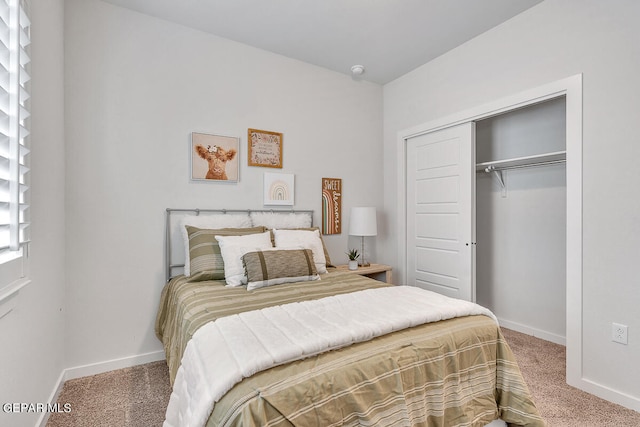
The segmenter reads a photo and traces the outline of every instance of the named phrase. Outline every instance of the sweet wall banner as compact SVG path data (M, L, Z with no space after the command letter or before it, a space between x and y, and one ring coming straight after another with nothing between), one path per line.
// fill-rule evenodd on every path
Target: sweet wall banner
M335 178L322 178L322 235L341 234L341 209L342 187L342 180Z

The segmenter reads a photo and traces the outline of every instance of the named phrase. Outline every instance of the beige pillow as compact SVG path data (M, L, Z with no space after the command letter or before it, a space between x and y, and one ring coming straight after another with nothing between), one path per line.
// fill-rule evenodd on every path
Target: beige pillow
M196 227L202 229L213 229L244 228L254 227L249 216L245 213L215 213L217 214L187 215L180 219L180 234L184 242L183 247L185 251L185 255L184 276L191 276L190 267L189 239L186 226Z
M242 258L247 277L247 289L250 290L286 283L305 281L320 280L313 259L313 252L309 249L278 250L277 248L272 250L260 251L246 253Z
M218 280L225 279L224 267L224 263L218 242L215 237L216 235L223 236L234 236L256 234L265 232L265 227L239 228L207 229L203 229L187 225L186 228L188 236L189 248L190 272L189 277L191 281Z

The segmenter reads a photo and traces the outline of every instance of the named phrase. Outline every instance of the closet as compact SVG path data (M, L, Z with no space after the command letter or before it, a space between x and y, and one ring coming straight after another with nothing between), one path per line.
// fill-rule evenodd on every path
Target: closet
M566 162L566 111L565 98L562 97L476 122L475 249L475 280L476 302L489 308L496 314L503 326L564 345L566 333Z
M564 344L566 308L566 110L565 97L563 96L497 115L406 138L406 231L407 283L452 296L475 301L493 310L504 326Z

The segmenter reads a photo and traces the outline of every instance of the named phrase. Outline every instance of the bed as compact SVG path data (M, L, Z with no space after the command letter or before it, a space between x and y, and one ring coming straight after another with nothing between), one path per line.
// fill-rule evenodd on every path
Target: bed
M320 237L320 248L295 239L293 244L282 236L319 236L318 230L312 227L312 212L167 210L167 276L171 276L163 289L156 321L156 333L164 346L173 389L164 426L340 426L344 425L407 426L484 426L499 418L510 425L545 426L533 402L513 356L492 314L479 306L430 293L414 287L392 285L334 269ZM263 234L275 248L243 249L245 284L229 286L228 278L235 273L226 264L230 252L226 242L253 241ZM200 238L213 243L212 236L220 245L217 261L199 262L196 248L206 246ZM273 282L272 271L292 269L294 264L310 274L295 272ZM190 230L192 239L185 238L185 229ZM324 267L315 261L324 256Z

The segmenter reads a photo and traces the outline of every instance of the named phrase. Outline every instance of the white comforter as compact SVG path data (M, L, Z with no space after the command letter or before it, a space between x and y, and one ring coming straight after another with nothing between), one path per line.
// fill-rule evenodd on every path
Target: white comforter
M451 298L415 287L396 286L367 290L310 301L282 305L225 317L205 325L196 332L186 347L181 365L178 370L166 415L164 427L204 426L215 404L229 389L244 378L275 366L367 340L392 332L418 325L457 317L481 314L497 319L488 309L466 301Z

